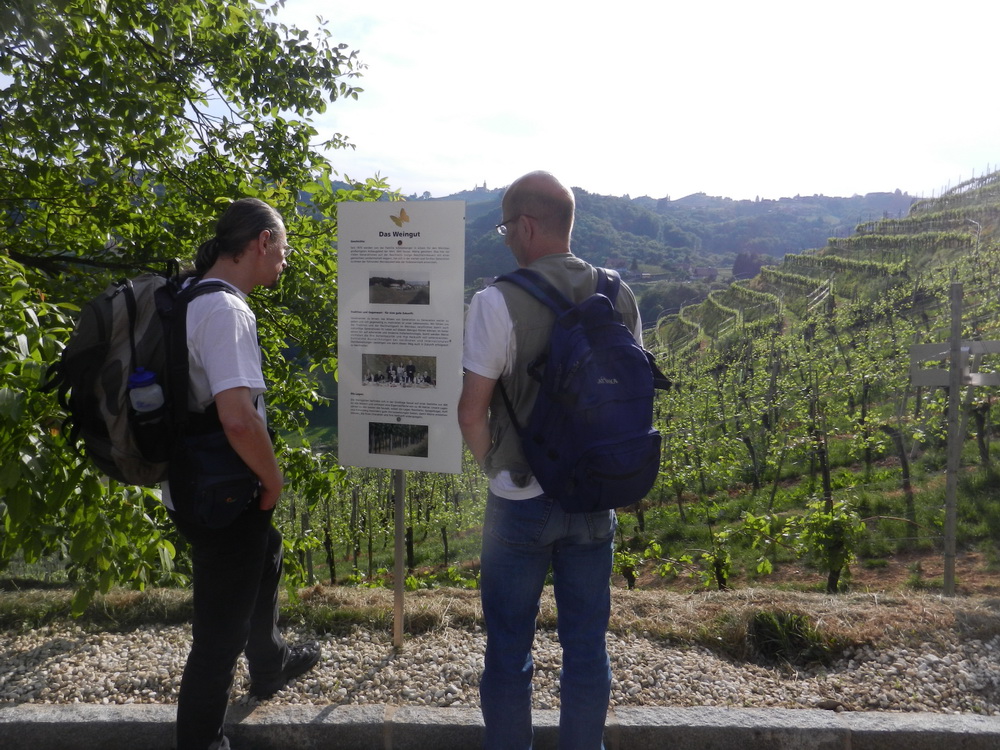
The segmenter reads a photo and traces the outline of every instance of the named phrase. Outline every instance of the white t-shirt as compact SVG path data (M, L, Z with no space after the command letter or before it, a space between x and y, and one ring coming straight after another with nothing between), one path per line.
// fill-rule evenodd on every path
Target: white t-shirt
M243 292L224 281L236 294L220 291L200 295L190 302L187 311L187 338L189 357L189 409L202 413L212 403L219 392L238 387L248 387L262 417L266 420L263 395L265 383L262 371L255 316L247 304ZM162 482L161 487L162 499L167 508L173 509L168 482Z
M219 392L238 387L247 387L264 417L263 399L259 397L265 392L265 383L262 371L255 316L245 301L245 294L231 286L238 294L230 294L222 291L204 294L193 299L188 306L187 325L187 338L189 353L189 405L192 410L202 412L209 406Z
M496 287L491 285L476 293L472 298L466 320L463 355L463 368L486 378L497 380L503 375L511 375L511 365L516 359L516 341L513 335L513 324L502 292ZM512 500L532 499L544 493L534 476L524 488L514 483L509 471L502 470L490 479L490 489L496 496ZM638 343L642 343L642 325L637 313L636 326L633 333Z

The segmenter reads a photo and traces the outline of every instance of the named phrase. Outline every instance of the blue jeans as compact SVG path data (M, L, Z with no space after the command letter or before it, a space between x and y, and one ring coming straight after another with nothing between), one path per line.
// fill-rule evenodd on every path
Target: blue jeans
M543 495L530 500L511 501L489 494L487 504L481 563L481 595L487 634L485 665L480 691L487 750L530 750L532 743L531 705L533 665L531 652L541 592L551 566L558 617L558 634L564 658L560 675L560 716L559 747L565 750L603 750L603 735L610 695L611 673L606 647L606 633L610 612L610 580L616 519L614 511L567 515L556 502Z
M260 511L254 503L229 526L217 529L206 528L174 512L170 512L172 520L191 546L194 616L192 631L193 641L181 682L178 700L176 736L178 750L205 750L216 746L227 747L223 731L232 683L239 655L245 651L251 676L281 672L289 654L289 649L278 629L278 589L282 572L282 538L271 522L273 511Z

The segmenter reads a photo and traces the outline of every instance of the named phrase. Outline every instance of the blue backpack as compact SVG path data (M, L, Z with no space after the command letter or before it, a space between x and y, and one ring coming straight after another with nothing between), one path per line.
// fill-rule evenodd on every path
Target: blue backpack
M575 306L539 273L521 268L496 280L515 284L556 313L547 350L528 365L528 374L540 382L540 390L526 425L520 425L501 381L500 389L529 466L546 495L557 500L566 512L589 512L631 505L644 497L658 477L661 435L652 427L654 388L667 389L670 384L657 367L652 354L639 345L614 306L622 282L617 274L598 267L598 283L595 293Z

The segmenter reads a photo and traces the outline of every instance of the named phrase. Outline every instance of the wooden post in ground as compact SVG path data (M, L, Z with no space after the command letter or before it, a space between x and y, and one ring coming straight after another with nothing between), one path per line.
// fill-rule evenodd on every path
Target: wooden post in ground
M947 419L947 466L945 512L944 566L943 593L947 596L955 596L956 533L957 535L957 495L958 479L963 441L960 432L960 391L962 383L962 302L963 290L962 283L952 283L950 293L952 318L951 323L950 348L949 387Z
M405 523L404 505L405 489L405 474L404 470L394 469L393 474L394 497L395 554L394 569L394 607L393 646L400 649L403 644L404 599L405 585L405 558L404 545Z

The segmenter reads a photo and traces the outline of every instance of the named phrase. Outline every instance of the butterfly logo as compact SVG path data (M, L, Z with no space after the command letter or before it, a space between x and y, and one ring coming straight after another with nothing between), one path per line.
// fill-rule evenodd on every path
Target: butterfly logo
M410 221L409 217L406 212L405 209L401 208L398 216L394 215L389 216L397 227L402 227L404 223L408 222Z

